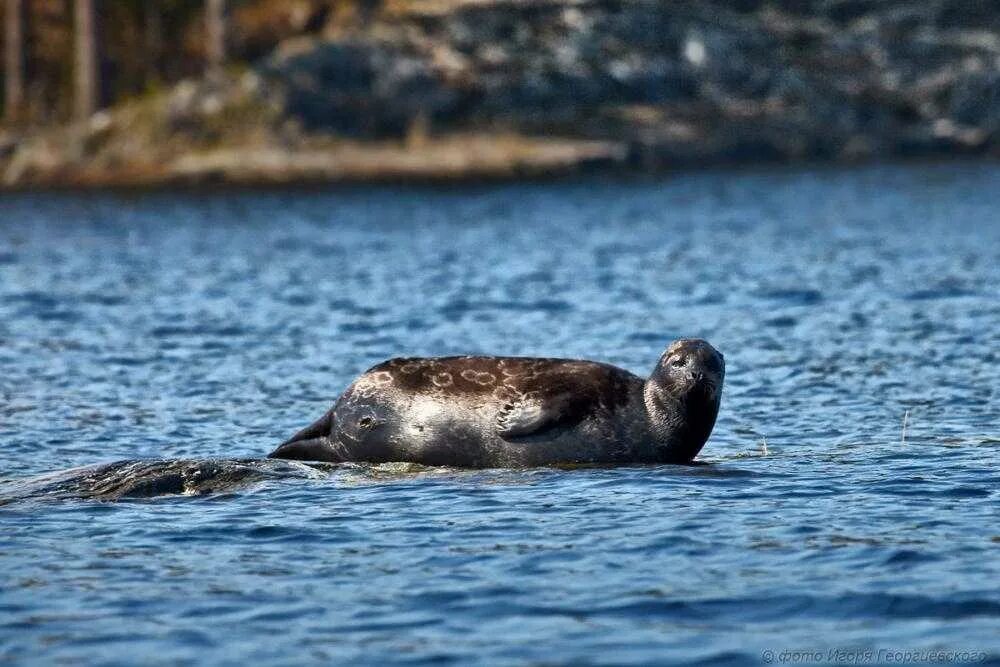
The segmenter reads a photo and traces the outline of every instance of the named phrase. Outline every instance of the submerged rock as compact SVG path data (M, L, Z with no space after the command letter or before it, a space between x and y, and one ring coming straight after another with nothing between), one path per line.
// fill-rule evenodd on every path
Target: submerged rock
M432 477L461 475L470 476L470 471L428 466L405 462L373 463L345 463L337 464L266 459L162 459L158 460L129 460L81 467L20 479L0 479L0 506L27 503L82 500L91 501L112 501L177 496L206 496L248 491L261 484L268 482L304 480L335 485L354 485L428 476Z
M179 459L175 460L151 460L123 461L67 470L23 480L9 481L0 491L0 505L27 500L37 501L74 499L113 500L174 495L192 496L235 491L268 479L317 478L323 477L330 466L253 459L237 460L213 459L197 460Z

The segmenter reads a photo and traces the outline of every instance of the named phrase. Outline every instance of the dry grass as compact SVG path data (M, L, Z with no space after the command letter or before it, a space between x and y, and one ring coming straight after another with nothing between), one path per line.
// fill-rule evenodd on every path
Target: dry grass
M427 138L416 144L395 142L338 142L330 146L287 150L266 147L248 148L227 148L184 155L166 167L165 179L206 180L239 183L347 182L424 180L435 181L453 181L564 173L592 163L619 162L625 157L623 148L613 143L525 137L513 135L455 135L446 137Z

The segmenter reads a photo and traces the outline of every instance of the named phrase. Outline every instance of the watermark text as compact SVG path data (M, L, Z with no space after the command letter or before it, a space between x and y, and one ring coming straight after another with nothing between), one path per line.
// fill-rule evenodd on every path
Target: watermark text
M984 662L988 656L986 652L978 650L944 650L930 649L924 650L877 648L850 649L846 648L832 648L830 649L794 649L762 650L760 658L766 664L844 664L848 665L889 664L974 664Z

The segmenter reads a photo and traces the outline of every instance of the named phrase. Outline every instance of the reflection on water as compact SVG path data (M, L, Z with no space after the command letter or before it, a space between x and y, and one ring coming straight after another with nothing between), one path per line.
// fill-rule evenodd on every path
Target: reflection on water
M0 659L111 663L133 655L150 663L262 661L267 662L660 662L662 658L756 660L763 649L860 646L1000 650L998 391L1000 387L1000 171L994 166L952 166L751 174L709 173L660 182L517 185L452 191L365 189L302 193L123 196L22 195L0 199L0 494L9 502L0 509ZM363 465L316 468L284 462L218 461L257 458L320 413L355 375L388 356L477 353L587 357L646 373L671 338L704 336L727 355L727 381L719 423L701 458L710 465L484 471ZM178 460L169 464L127 463L96 479L116 498L137 466L152 466L170 495L111 503L50 498L67 489L67 469L145 458Z

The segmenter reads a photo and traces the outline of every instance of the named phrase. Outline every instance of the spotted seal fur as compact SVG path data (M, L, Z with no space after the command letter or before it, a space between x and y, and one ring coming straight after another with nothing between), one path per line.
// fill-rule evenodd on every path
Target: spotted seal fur
M473 356L430 358L395 358L376 365L353 382L323 417L287 440L268 456L275 458L336 462L357 461L377 462L398 461L461 467L522 467L576 463L684 463L692 460L707 441L717 417L725 371L723 356L703 339L681 339L668 346L647 380L609 364L588 361L538 358Z

